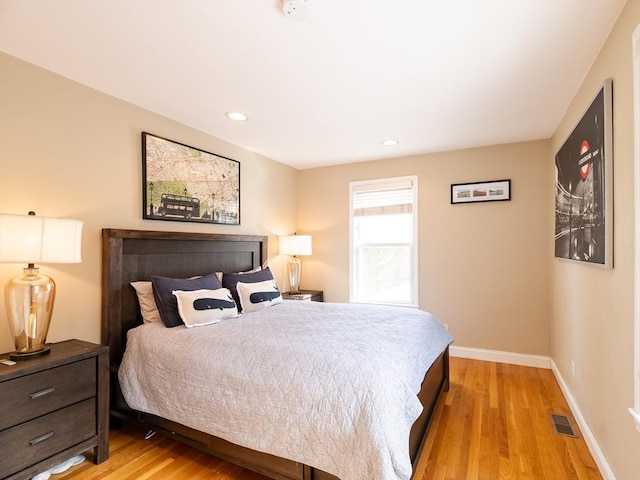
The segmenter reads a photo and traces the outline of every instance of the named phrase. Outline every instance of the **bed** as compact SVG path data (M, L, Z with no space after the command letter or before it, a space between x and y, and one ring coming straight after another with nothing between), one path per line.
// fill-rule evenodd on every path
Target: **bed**
M271 454L269 449L250 439L238 439L232 435L213 435L200 426L188 426L191 422L152 413L153 409L133 410L124 399L117 376L126 350L129 331L141 325L137 296L129 283L148 279L153 275L177 278L186 278L218 272L240 272L255 269L263 265L267 258L267 237L252 235L232 235L104 229L102 233L103 283L102 342L110 347L111 379L111 392L110 407L112 418L136 422L214 455L274 479L305 480L335 480L339 477L318 467L316 460L304 461L307 448L300 446L300 453ZM444 342L417 388L422 411L407 433L408 454L414 470L426 437L427 429L441 393L448 390L448 342ZM264 324L280 320L269 318L279 311L288 311L293 323L281 336L295 335L298 329L313 327L313 322L307 320L304 326L300 323L309 315L343 316L342 308L349 308L347 304L310 304L315 302L286 301L279 306L270 308L266 319L252 313L241 316L245 330ZM191 334L187 328L150 328L146 325L130 334L133 339L147 332L158 335ZM294 439L297 430L302 431L309 426L299 421L287 426ZM325 335L329 329L320 322L314 322L319 330L305 337ZM344 322L341 326L336 323L330 330L349 329L349 322ZM304 394L299 394L298 401L301 406L308 400ZM246 400L250 400L257 394L250 388ZM323 349L324 343L316 343L314 347L318 352ZM252 417L245 420L249 424L261 421ZM255 380L258 385L266 375L262 375ZM221 322L219 330L230 326ZM210 327L198 327L201 333ZM241 396L235 391L233 397L237 399ZM259 446L252 449L242 445ZM128 356L134 348L132 343Z

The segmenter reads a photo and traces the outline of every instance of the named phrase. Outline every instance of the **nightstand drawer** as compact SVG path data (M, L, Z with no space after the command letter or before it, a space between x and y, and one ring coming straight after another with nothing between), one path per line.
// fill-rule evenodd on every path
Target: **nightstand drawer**
M96 434L96 416L94 399L88 399L81 402L33 420L0 432L0 478L4 478L53 455L65 449L89 439Z
M96 395L96 358L89 358L81 361L65 365L4 382L0 386L0 404L2 408L2 415L0 415L0 431L25 421Z

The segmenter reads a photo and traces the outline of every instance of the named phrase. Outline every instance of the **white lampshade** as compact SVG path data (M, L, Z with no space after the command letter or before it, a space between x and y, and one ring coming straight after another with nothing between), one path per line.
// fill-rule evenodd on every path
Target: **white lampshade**
M28 215L0 214L0 263L81 263L81 239L83 222L78 220L50 218Z
M288 236L279 236L279 254L284 255L297 256L312 255L312 235L288 235Z

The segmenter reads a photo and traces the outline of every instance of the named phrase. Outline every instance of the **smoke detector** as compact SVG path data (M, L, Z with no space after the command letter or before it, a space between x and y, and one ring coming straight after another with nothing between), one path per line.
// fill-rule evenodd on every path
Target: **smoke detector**
M288 17L293 18L298 21L304 21L308 18L309 14L310 6L310 0L283 0L283 13Z

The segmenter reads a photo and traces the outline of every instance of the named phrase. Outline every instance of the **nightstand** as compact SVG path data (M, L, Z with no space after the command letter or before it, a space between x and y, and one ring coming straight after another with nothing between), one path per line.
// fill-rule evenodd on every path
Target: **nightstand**
M283 300L295 300L312 301L323 302L323 291L309 290L302 290L297 294L293 294L289 292L282 293Z
M0 478L4 480L19 480L31 478L93 447L93 462L100 463L108 458L109 427L109 364L108 347L77 340L71 340L48 345L52 349L48 355L28 360L18 361L13 365L0 364L0 456ZM9 353L0 355L0 359L9 359Z

